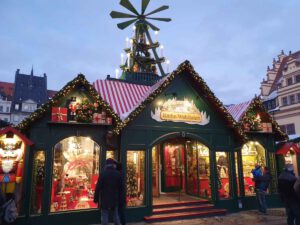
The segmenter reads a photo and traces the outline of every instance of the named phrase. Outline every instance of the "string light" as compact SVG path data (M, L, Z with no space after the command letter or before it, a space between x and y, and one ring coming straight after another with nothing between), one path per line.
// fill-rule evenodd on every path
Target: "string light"
M119 123L121 123L121 119L119 117L110 106L108 103L103 100L93 86L86 80L84 75L80 73L77 77L65 85L60 91L55 94L53 98L39 108L28 117L26 118L20 123L15 127L18 129L24 131L27 129L35 122L39 119L43 117L46 113L51 111L51 107L59 105L59 104L63 98L64 98L77 88L80 86L84 86L87 90L87 94L92 98L94 102L99 104L106 112L114 118L117 128Z
M193 81L199 85L199 88L208 99L214 107L224 118L228 126L235 132L236 136L244 142L248 140L242 128L243 119L237 123L221 102L209 88L206 83L195 71L189 61L186 61L179 65L177 69L170 74L165 81L140 104L123 122L108 103L103 100L95 89L85 78L83 74L79 74L76 78L68 83L65 87L55 94L53 98L39 108L33 113L19 124L15 127L24 131L40 118L50 111L52 106L57 106L62 99L69 95L71 91L75 90L79 85L83 85L87 89L87 93L109 114L115 119L115 126L113 130L114 134L119 134L123 128L133 121L135 117L139 115L146 107L151 102L161 93L165 90L165 89L172 81L176 77L186 71L190 74ZM257 96L248 107L248 111L260 109L259 110L267 114L275 129L275 137L279 140L287 140L288 138L286 134L280 130L280 128L276 121L271 117L264 107L260 99Z

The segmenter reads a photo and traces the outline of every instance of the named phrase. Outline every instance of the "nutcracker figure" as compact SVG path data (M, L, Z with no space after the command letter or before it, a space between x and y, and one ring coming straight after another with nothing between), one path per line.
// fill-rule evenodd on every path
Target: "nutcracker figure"
M0 143L0 183L2 184L2 188L5 193L14 193L17 184L21 183L22 179L23 167L23 156L22 141L7 141L7 139L5 140L1 140Z

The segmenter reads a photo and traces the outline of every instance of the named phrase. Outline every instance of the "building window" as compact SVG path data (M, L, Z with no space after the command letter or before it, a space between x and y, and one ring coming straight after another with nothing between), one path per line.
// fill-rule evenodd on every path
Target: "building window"
M127 192L126 190L127 207L135 207L145 205L144 197L145 195L145 152L143 151L133 151L129 150L131 151L127 151L127 157L126 186Z
M100 162L100 147L98 144L88 137L78 136L73 136L62 140L54 146L54 155L53 168L50 212L56 212L97 208L97 204L93 203L93 197L99 174Z
M293 84L293 82L292 78L288 78L287 80L287 84L288 86Z
M298 92L297 97L298 102L300 102L300 92L299 94Z
M295 134L295 125L293 124L287 124L286 127L286 133L289 135Z
M226 152L216 152L216 156L217 172L217 177L218 193L218 197L221 199L226 199L230 198L230 188L231 190L230 184L229 173L230 175L229 166L229 160L228 162L229 154Z
M8 105L6 108L6 112L9 112L10 111L10 107Z
M13 121L16 122L20 121L19 120L19 116L18 115L14 115L13 117Z
M253 175L252 171L255 167L255 163L262 167L261 168L261 169L266 166L266 153L264 147L260 144L257 142L251 141L242 146L242 160L243 166L242 164L243 169L244 181L244 186L245 196L248 196L255 195L255 184L253 180ZM262 169L260 172L262 173Z
M287 106L288 104L288 102L287 97L282 97L282 106Z
M295 125L293 124L287 124L285 125L280 125L280 129L288 135L291 135L296 133L295 130Z
M299 83L300 81L300 75L296 75L295 80L296 83Z
M291 95L289 96L290 104L295 104L295 96L294 95Z
M34 152L33 172L32 192L31 201L31 213L34 214L41 214L42 208L42 200L44 187L45 175L45 151L41 150Z
M3 112L3 106L0 106L0 112Z

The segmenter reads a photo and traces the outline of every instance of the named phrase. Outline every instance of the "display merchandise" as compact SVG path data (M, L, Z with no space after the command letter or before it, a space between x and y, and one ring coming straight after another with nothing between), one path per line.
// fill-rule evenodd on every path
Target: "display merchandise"
M51 208L51 212L96 208L97 206L93 201L93 195L99 174L100 146L88 137L74 136L65 139L56 144L54 148L53 176L52 183Z
M253 180L253 176L251 172L255 167L255 164L261 165L262 170L264 166L265 168L266 162L265 150L258 142L254 142L253 141L246 143L242 148L242 164L243 168L244 186L245 195L247 196L251 195L255 195L255 185Z
M51 113L52 122L67 122L67 108L61 107L52 107L52 115Z
M218 194L219 198L230 198L230 185L229 170L228 153L226 152L216 152L217 173L218 189Z
M42 198L44 189L45 173L45 152L43 151L38 151L34 153L33 173L33 186L31 199L34 204L31 204L31 212L34 214L40 214L42 210Z
M127 188L126 195L126 199L127 207L131 207L140 206L145 204L144 200L145 192L145 175L144 177L145 169L145 152L141 151L127 151L127 171L126 178L127 176L126 185L126 190Z

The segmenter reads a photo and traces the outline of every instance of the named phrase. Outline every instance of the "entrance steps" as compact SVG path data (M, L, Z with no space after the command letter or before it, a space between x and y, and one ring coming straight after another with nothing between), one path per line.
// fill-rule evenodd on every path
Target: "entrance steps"
M153 216L144 217L144 220L149 223L156 222L170 221L175 220L179 220L195 218L213 216L226 215L226 209L215 209L213 204L209 204L209 200L199 200L195 201L183 201L174 203L167 203L157 204L153 206Z

